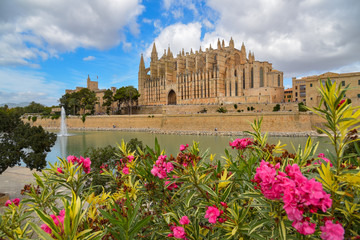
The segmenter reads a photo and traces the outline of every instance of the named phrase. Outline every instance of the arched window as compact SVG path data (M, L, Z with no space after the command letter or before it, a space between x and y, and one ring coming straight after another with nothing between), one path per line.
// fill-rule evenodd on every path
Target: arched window
M280 79L280 75L278 75L278 86L280 87L281 82Z
M243 69L243 81L242 79L243 85L243 89L245 89L245 69Z
M254 88L254 79L253 72L253 68L251 68L251 84L250 82L251 86L249 87Z
M231 86L231 82L229 82L229 96L231 96L231 89L232 91Z
M263 67L260 67L260 87L264 87L264 82L263 71Z
M227 96L227 85L225 80L225 96Z
M239 82L235 81L235 96L238 96L238 83Z
M234 73L234 77L237 77L237 70L235 68Z

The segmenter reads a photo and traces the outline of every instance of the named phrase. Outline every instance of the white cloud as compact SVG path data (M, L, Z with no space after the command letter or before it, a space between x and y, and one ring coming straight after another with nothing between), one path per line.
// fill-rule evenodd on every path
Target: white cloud
M38 1L4 0L0 2L0 53L0 65L31 65L40 58L44 60L50 57L55 57L62 52L72 51L79 47L88 48L94 48L102 50L115 46L122 42L124 36L123 32L128 30L136 36L139 32L139 27L136 21L138 17L144 9L139 0L90 0L78 1L66 0Z
M89 56L84 58L83 57L83 61L92 61L96 59L97 58L93 56Z
M49 106L57 104L57 100L64 94L65 87L63 83L49 80L43 73L35 71L23 71L8 69L0 68L0 85L2 86L0 92L0 103L12 103L29 102L33 101L41 103Z
M158 53L159 59L163 55L164 49L168 50L168 46L170 46L170 49L175 57L183 47L186 52L190 52L191 47L194 51L200 48L201 42L200 43L201 32L201 24L197 22L193 23L186 24L178 23L164 28L155 40L155 42ZM153 44L151 43L147 49L145 53L145 57L149 58L151 56L151 52Z
M218 12L219 18L212 32L204 33L203 44L213 43L220 36L228 41L232 35L235 42L235 47L240 47L243 41L248 50L255 52L255 58L261 61L268 61L273 63L273 67L284 72L285 76L290 78L305 73L316 71L320 72L343 68L354 71L359 68L345 67L359 61L360 44L360 31L359 22L360 2L355 0L346 1L341 3L335 0L308 0L304 1L260 0L247 1L243 0L208 0L207 5Z

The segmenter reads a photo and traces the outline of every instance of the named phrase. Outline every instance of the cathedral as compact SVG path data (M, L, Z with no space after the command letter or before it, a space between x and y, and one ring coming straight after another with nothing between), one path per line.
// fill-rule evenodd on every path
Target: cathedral
M169 47L159 59L155 44L154 42L151 55L150 67L146 68L143 57L141 54L138 76L138 88L141 95L139 99L139 105L179 105L183 104L190 105L198 104L247 103L280 103L283 99L284 94L283 81L283 72L272 69L272 63L256 61L253 53L249 51L248 57L243 43L240 50L235 48L233 39L231 38L228 46L225 46L225 42L218 40L216 49L213 49L211 45L203 51L201 48L194 53L192 49L188 52L180 51L175 58Z

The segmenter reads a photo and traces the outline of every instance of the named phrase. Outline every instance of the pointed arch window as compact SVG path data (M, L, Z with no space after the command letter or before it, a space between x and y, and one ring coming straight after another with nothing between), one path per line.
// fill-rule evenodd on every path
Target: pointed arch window
M254 88L254 81L253 68L251 68L251 81L250 85L251 83L251 88Z
M260 67L260 87L264 87L264 80L263 71L263 67Z
M245 89L245 69L243 69L243 82L242 80L243 85L243 89Z

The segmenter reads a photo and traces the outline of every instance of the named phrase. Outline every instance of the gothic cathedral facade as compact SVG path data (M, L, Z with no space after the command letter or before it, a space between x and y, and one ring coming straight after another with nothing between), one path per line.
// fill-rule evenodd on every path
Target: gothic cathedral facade
M163 56L159 59L155 44L154 42L151 56L150 67L146 69L143 57L141 55L138 77L138 88L141 95L139 99L139 105L166 105L185 104L189 105L200 104L245 103L280 103L283 99L284 90L283 85L283 72L272 69L272 63L256 61L253 53L249 52L247 58L244 43L241 47L241 51L235 48L233 39L231 39L227 47L223 41L218 40L217 49L213 49L211 46L204 51L201 48L194 53L191 48L190 53L182 51L174 58L169 46L167 53L165 49Z

